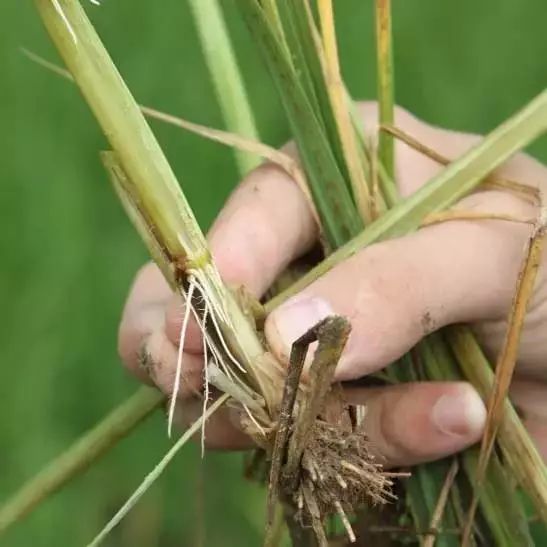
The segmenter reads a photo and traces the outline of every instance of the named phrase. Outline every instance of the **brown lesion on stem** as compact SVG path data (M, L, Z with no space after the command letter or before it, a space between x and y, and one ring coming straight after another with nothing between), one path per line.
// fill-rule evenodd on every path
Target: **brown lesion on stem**
M369 453L367 435L353 427L349 407L343 401L340 386L332 383L335 369L350 333L350 324L345 318L332 315L319 323L293 344L278 417L277 429L273 444L269 477L268 522L265 545L269 545L272 521L277 500L281 500L291 510L290 527L299 526L313 530L314 545L328 546L323 524L324 517L338 513L346 528L348 537L353 541L354 535L347 515L368 500L374 503L382 503L391 498L392 474L384 473L381 464ZM318 343L305 382L301 379L309 348L314 342Z

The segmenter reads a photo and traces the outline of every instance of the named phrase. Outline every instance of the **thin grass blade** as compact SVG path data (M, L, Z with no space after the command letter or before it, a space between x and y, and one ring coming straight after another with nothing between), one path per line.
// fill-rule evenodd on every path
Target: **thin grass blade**
M216 92L217 97L228 131L249 139L258 141L259 137L252 109L250 105L243 79L224 18L219 0L189 0L190 5L200 40L202 49ZM235 153L240 174L243 175L258 165L256 155L250 155L240 150Z
M208 407L206 411L190 426L156 466L145 478L134 493L107 524L99 534L89 543L88 547L97 547L105 540L110 533L121 521L159 477L186 443L190 440L192 436L200 431L203 422L209 419L231 397L227 394L224 394Z
M79 438L76 442L25 484L14 494L0 506L0 536L28 514L41 503L71 480L80 475L121 440L125 437L162 404L165 398L160 392L144 386L95 426Z

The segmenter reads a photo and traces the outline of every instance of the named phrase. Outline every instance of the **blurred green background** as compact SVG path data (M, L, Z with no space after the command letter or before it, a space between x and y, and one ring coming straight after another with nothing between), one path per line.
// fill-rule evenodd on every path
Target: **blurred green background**
M53 60L57 59L30 1L2 0L0 7L0 262L0 303L2 307L0 338L0 501L137 387L123 370L116 355L116 329L124 299L135 270L146 260L146 253L116 201L96 154L106 143L74 86L30 63L18 51L23 45ZM547 85L546 40L547 3L543 0L463 0L451 3L434 0L394 0L395 58L398 102L430 122L462 130L488 132ZM88 6L92 18L137 100L201 123L223 127L186 0L103 0L103 7ZM259 545L262 522L262 493L241 478L241 458L236 455L208 454L203 462L196 447L188 447L112 537L110 546L197 546L200 528L206 530L205 546ZM84 545L168 448L162 416L157 414L92 469L36 511L0 543L14 547ZM230 150L156 123L154 128L205 230L238 178ZM345 77L355 98L374 98L375 90L371 0L339 0L336 4ZM232 0L223 0L264 141L278 146L289 136L273 87L254 50ZM531 147L532 154L547 162L547 142L544 138ZM203 477L203 500L198 497Z

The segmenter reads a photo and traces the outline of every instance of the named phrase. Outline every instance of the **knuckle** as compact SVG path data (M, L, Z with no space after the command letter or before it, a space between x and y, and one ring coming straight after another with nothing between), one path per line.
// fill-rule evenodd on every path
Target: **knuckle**
M382 388L373 388L371 400L366 403L367 409L363 426L363 430L369 438L371 444L371 448L374 454L380 457L386 467L392 467L412 459L412 455L407 445L401 437L397 422L398 418L394 408L397 404L397 400L393 401L395 396L393 392L388 398Z
M231 218L229 226L222 235L222 241L216 238L213 243L215 257L226 280L231 283L247 285L253 292L260 292L270 284L284 263L282 255L281 238L272 222L266 221L269 213L260 202L242 204Z
M382 401L380 413L380 425L378 430L381 437L382 455L390 465L394 466L402 462L412 460L413 454L406 443L401 437L396 418L391 405L387 406L386 401Z

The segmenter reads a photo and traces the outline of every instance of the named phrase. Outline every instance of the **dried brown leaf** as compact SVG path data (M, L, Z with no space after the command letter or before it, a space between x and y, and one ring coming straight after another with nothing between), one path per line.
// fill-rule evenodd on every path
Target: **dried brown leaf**
M479 211L449 210L428 214L421 223L421 227L429 226L443 222L457 220L461 221L492 220L499 220L533 225L536 220L529 218L523 218L508 214L483 212Z
M453 161L426 145L408 133L399 128L392 125L382 124L380 130L393 136L410 147L443 166L449 165ZM482 182L481 187L509 191L513 192L528 200L535 202L539 201L539 193L538 189L532 186L508 179L490 175Z
M493 389L488 400L488 409L484 435L483 436L477 469L476 483L472 502L468 513L461 545L469 546L475 514L478 504L478 497L494 445L496 437L503 415L504 406L517 361L520 340L529 302L532 296L537 275L540 266L542 249L545 235L547 228L545 211L542 207L540 217L530 236L525 252L525 256L522 267L517 280L517 287L509 315L506 335L496 365Z

